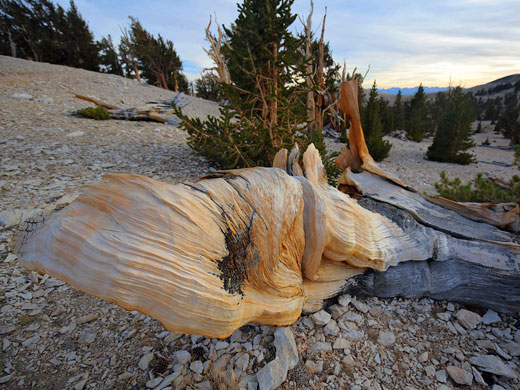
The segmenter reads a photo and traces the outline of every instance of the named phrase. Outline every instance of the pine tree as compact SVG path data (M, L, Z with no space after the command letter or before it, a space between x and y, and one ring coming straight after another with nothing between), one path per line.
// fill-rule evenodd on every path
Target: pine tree
M98 55L99 49L94 40L93 35L89 28L87 23L80 14L73 0L71 0L69 8L65 15L65 25L62 31L62 42L65 53L65 57L64 64L70 66L82 68L95 71L99 70L99 60Z
M184 90L188 89L188 82L182 74L182 63L173 46L172 42L168 40L164 40L160 35L156 38L146 30L137 19L130 17L131 22L127 34L123 34L120 49L123 53L122 57L129 67L138 68L141 75L150 83L165 89L171 89L175 91Z
M408 134L408 138L412 140L417 142L421 142L426 131L425 127L427 112L427 105L425 92L423 87L421 83L418 90L410 102L409 110L407 118L407 122L406 129Z
M196 91L195 95L204 99L216 101L220 101L220 89L218 77L213 73L207 72L195 81L195 85Z
M520 143L520 104L515 93L509 94L511 95L506 95L505 102L506 105L504 110L498 117L497 122L495 127L495 131L502 132L505 138L509 138L511 141L511 145L515 145Z
M232 83L221 85L223 97L229 104L221 110L222 116L203 121L191 119L178 110L177 115L183 120L182 125L189 133L189 142L192 147L227 168L271 165L275 154L282 147L291 148L297 140L303 148L305 141L302 134L297 132L305 121L305 104L298 94L297 74L302 74L300 57L297 48L301 42L293 36L289 29L296 16L291 13L292 0L245 0L243 4L238 6L239 14L231 28L224 28L229 39L224 47Z
M70 8L66 11L59 5L55 6L50 0L0 0L0 38L8 44L0 44L0 54L13 55L13 46L18 57L83 68L97 71L99 62L98 55L98 48L94 41L93 36L87 24L80 14L74 2L70 1Z
M474 156L466 151L475 145L471 137L471 124L474 119L474 114L472 108L472 104L470 95L464 94L461 88L458 87L449 91L447 98L447 102L445 110L439 122L438 128L433 142L427 151L427 156L430 160L442 162L451 162L461 164L468 164L475 161Z
M403 130L405 127L405 113L404 106L402 100L402 95L401 90L399 90L393 105L394 115L395 124L395 128L399 130Z
M387 100L381 96L378 99L381 116L383 127L383 134L388 134L395 130L395 122L394 111Z
M380 103L378 97L376 82L374 81L373 85L370 91L367 103L363 111L362 122L362 126L364 133L366 144L371 155L375 161L381 161L387 157L392 145L387 141L383 140L383 126L380 109Z
M106 39L104 36L98 44L100 51L100 58L101 72L119 75L124 76L122 65L117 52L110 35Z

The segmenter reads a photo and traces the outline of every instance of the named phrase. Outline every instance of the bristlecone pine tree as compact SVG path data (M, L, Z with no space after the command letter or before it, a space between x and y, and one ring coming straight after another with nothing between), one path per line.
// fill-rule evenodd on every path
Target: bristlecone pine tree
M299 88L295 75L298 74L301 61L297 50L301 43L288 29L297 16L291 13L292 0L245 0L238 8L239 14L233 25L225 29L228 41L223 50L226 57L232 83L221 85L222 94L228 105L221 109L221 118L210 118L205 121L190 119L177 109L177 114L183 121L182 126L189 132L189 143L193 148L227 168L258 166L270 166L277 151L281 148L291 148L295 141L302 141L301 124L305 123L305 108L303 100L298 94Z
M369 94L369 98L363 111L362 122L362 126L364 133L367 146L371 155L375 161L380 161L387 157L392 145L387 141L383 140L383 125L380 110L380 103L378 97L376 82L374 82Z
M421 142L424 136L432 131L432 126L431 121L429 121L428 105L425 92L421 83L418 90L410 102L407 118L406 128L409 139L417 142Z
M100 50L100 63L102 66L100 71L104 73L116 74L117 75L124 76L123 68L116 49L113 42L111 37L109 33L108 37L102 37L101 41L97 42Z
M54 5L50 0L33 0L29 1L15 0L0 0L0 54L15 56L22 58L82 68L97 71L99 63L98 48L95 42L86 22L81 16L74 2L70 0L70 6L67 11L59 5Z
M468 164L474 162L474 156L466 151L474 146L474 142L471 138L471 124L474 118L470 94L464 94L461 88L458 87L449 91L445 110L439 121L438 128L432 145L428 148L427 155L428 159L441 162L449 162L461 164Z
M399 90L395 101L393 106L394 112L395 128L398 130L403 130L405 127L405 113L404 106L402 100L402 95L401 90Z
M182 73L182 63L170 40L164 40L160 34L156 38L146 30L137 19L130 17L131 23L129 28L127 37L122 37L122 47L126 44L125 40L128 40L128 47L131 57L138 60L137 65L143 77L150 83L165 89L169 89L178 91L187 89L187 81Z

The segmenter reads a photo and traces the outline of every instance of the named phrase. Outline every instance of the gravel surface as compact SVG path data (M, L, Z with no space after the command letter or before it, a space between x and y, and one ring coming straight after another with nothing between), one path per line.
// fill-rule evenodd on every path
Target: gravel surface
M282 334L267 326L245 325L225 341L168 332L156 321L136 312L128 312L112 304L86 295L54 278L25 271L9 248L13 230L5 227L0 235L0 389L230 389L234 388L255 389L281 384L281 389L488 389L519 389L520 322L518 317L464 310L459 305L428 300L403 300L359 299L343 296L323 313L303 317ZM215 168L187 146L185 134L172 126L140 122L96 121L75 117L72 111L91 105L74 97L78 93L119 105L134 106L148 101L172 98L175 94L119 77L0 56L0 218L16 215L26 217L36 210L67 203L75 196L82 185L98 181L104 173L135 172L169 182L191 181ZM480 170L507 178L514 170L488 164L466 167L430 163L421 158L428 143L417 144L391 139L394 145L389 159L380 165L422 190L429 191L440 170L467 179ZM276 347L284 343L297 351L297 364L282 376L266 375L267 369L283 361L295 363L294 356L284 356ZM482 160L511 162L512 151L476 147L477 157ZM219 114L215 103L193 98L185 110L191 115Z

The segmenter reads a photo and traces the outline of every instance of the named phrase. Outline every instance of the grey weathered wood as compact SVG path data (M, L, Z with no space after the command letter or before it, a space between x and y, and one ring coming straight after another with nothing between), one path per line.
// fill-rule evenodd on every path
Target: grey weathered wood
M435 299L448 300L491 309L501 312L515 313L520 312L520 247L513 244L464 239L422 224L422 220L428 219L423 209L423 218L418 220L408 211L391 204L372 199L372 194L358 201L360 205L370 210L386 216L405 230L409 234L421 240L424 245L433 249L431 259L424 261L412 261L402 262L383 272L368 270L363 274L347 280L344 291L358 295L385 297L403 297L410 298L429 297Z
M350 172L349 177L355 184L358 190L365 196L383 202L390 204L398 208L408 211L412 217L421 223L422 225L430 227L437 231L441 231L454 237L464 238L472 240L480 240L493 241L507 243L520 243L518 235L503 231L491 225L474 221L464 217L452 211L430 202L420 194L404 188L397 185L376 175L366 172L357 174Z

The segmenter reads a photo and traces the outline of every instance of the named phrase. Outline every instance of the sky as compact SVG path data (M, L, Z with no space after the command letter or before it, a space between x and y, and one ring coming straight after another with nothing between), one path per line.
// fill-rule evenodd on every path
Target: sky
M313 30L319 35L324 11L327 6L325 39L329 41L334 60L342 65L345 60L348 72L356 68L363 74L370 68L363 86L370 87L375 79L379 88L425 86L439 86L458 85L470 88L520 71L520 0L314 0ZM237 16L237 0L150 0L146 1L126 0L75 0L76 5L97 39L110 34L117 45L121 27L129 24L128 16L137 17L145 28L154 35L159 34L172 41L183 63L184 72L190 80L197 79L204 68L213 66L202 47L210 47L203 34L211 15L216 15L219 23L229 26ZM310 8L310 0L295 0L292 10L305 20ZM302 31L303 24L298 20L290 27L295 31ZM59 4L68 9L69 0L57 0Z

